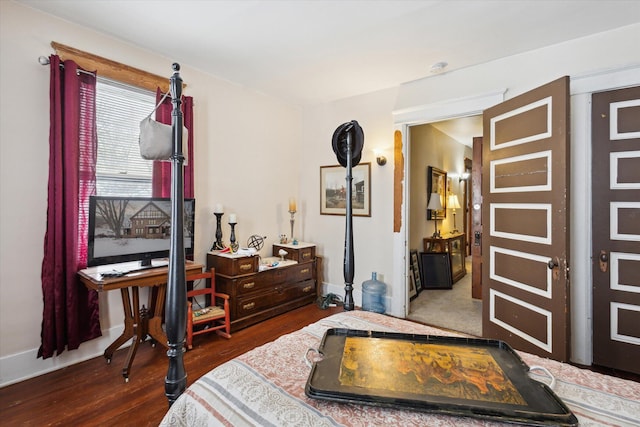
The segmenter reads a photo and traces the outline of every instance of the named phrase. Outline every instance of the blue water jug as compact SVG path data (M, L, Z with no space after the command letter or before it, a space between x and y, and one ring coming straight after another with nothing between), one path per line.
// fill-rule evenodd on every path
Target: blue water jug
M386 285L377 279L377 273L373 271L371 280L364 281L362 285L362 310L385 314L385 301Z

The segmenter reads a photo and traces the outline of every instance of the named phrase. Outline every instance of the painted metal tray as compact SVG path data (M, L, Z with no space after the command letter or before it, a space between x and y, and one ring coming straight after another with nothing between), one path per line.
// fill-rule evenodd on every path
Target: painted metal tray
M310 349L305 357L312 368L305 389L306 396L317 399L391 407L530 425L547 425L578 426L577 418L548 386L529 377L529 368L507 343L493 340L378 332L336 328L327 330L318 349Z

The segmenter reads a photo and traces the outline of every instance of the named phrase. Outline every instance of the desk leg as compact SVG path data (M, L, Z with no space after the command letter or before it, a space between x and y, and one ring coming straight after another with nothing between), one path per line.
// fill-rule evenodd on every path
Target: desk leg
M139 304L139 289L136 285L132 287L133 299L132 309L133 313L133 323L134 335L131 346L130 346L124 368L123 366L122 374L125 379L125 382L128 382L128 376L136 353L140 342L146 337L146 333L142 324L141 325L141 320Z
M147 319L147 332L155 342L159 343L168 349L168 340L166 334L162 328L163 313L166 291L166 285L159 285L153 289L157 292L150 292L150 299L154 293L156 294L155 301L149 303L150 307L153 307L153 316Z
M134 320L128 288L121 288L121 294L124 312L125 316L124 321L124 331L104 352L104 356L108 364L110 364L114 352L127 341L134 336Z

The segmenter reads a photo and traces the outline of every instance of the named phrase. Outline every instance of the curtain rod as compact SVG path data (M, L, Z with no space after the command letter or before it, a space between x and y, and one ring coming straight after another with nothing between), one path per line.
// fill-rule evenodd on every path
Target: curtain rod
M44 56L39 56L38 61L41 65L45 66L50 64L50 62L49 58ZM82 73L93 76L95 77L95 73L83 70L79 68L75 71L77 71L77 73ZM60 67L64 69L64 64L60 62Z

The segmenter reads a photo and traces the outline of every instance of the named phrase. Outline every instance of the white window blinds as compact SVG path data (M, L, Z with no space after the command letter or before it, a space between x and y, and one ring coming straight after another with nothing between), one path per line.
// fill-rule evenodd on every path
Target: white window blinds
M138 142L140 121L150 113L155 106L155 93L102 78L98 78L97 84L96 107L96 119L98 143L98 150L96 170L97 195L116 196L151 196L152 161L144 160L140 155Z

